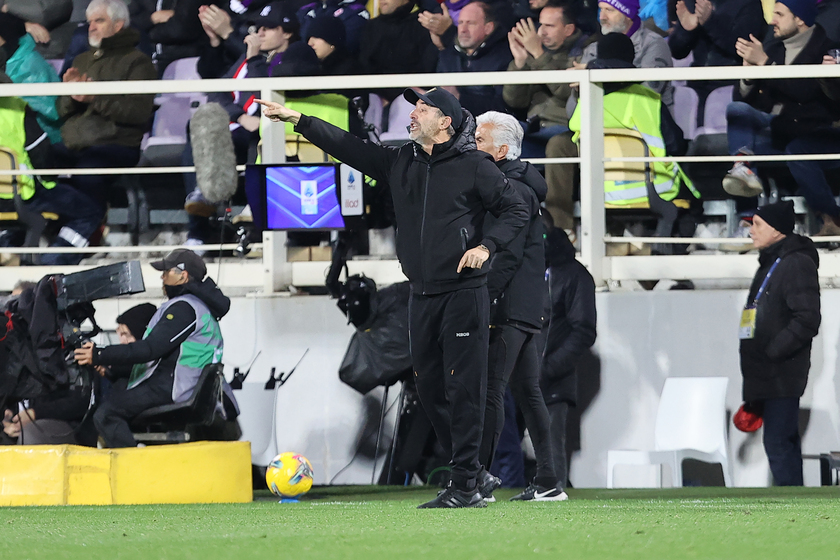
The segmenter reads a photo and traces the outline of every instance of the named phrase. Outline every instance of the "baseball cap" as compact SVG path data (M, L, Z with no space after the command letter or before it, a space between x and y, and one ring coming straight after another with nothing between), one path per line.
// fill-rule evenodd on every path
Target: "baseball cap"
M278 2L272 2L267 5L260 11L259 16L255 18L254 24L257 28L264 27L270 29L281 27L288 32L299 30L299 24L295 15L284 8L284 2L280 1Z
M745 432L756 432L763 424L763 420L761 415L751 409L745 409L745 405L743 403L733 417L733 423L738 430Z
M160 271L164 271L176 268L180 270L186 270L189 274L190 278L199 281L203 279L207 271L206 266L202 258L192 251L188 249L175 249L165 256L162 260L154 261L150 263L153 268Z
M452 118L452 127L458 129L462 123L463 118L461 105L454 95L441 88L433 88L427 91L423 94L419 94L414 90L409 88L403 92L403 96L407 101L413 105L419 100L423 100L426 104L440 109L444 115Z

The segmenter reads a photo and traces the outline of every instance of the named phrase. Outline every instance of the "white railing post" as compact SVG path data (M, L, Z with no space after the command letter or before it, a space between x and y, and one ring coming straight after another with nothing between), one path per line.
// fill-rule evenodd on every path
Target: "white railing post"
M590 82L590 72L586 72L586 77L580 81L580 100L578 106L581 117L580 153L581 157L580 167L581 251L581 260L595 280L596 286L602 285L610 271L604 270L605 245L604 176L603 111L603 84Z
M286 232L276 231L265 231L263 235L264 293L271 293L284 290L291 284L292 274L292 265L287 261L286 248L287 236ZM286 162L285 137L285 124L272 122L262 115L261 132L262 145L261 156L261 163L266 164L282 163ZM261 91L262 99L274 101L282 104L285 103L285 96L283 92L266 88Z

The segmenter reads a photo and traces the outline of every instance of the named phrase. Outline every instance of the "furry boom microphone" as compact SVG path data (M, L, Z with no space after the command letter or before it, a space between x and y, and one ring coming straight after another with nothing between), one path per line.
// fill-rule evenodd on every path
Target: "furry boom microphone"
M236 158L229 126L230 118L227 112L217 103L205 103L198 108L190 121L190 137L196 170L197 187L208 201L215 203L229 200L236 193L238 182L238 174L236 170Z

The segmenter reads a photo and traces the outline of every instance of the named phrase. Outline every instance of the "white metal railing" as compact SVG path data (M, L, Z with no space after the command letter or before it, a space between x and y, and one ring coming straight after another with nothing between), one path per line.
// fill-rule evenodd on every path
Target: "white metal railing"
M423 86L461 86L495 84L578 83L581 117L580 157L534 160L539 163L580 163L581 181L581 259L599 283L607 279L682 278L751 278L755 268L755 255L703 255L638 257L605 257L605 243L633 241L654 242L653 238L633 239L605 237L605 220L603 182L603 83L684 80L688 81L796 78L840 78L840 65L792 65L787 66L691 68L657 68L479 73L450 73L332 77L256 78L244 82L230 79L161 81L85 82L38 84L0 84L0 96L108 94L140 94L208 92L225 92L244 88L260 92L264 99L283 101L282 91L312 90L389 88ZM278 163L285 160L285 127L265 122L263 129L263 163ZM283 241L283 235L268 235L263 239L266 275L276 275L280 267L288 268L282 248L275 245ZM83 171L100 174L116 174L177 173L195 170L188 167L164 167L103 170L38 170L44 173L78 174ZM678 158L612 158L606 161L655 161L710 162L735 161L744 158L737 156L689 156ZM811 160L839 159L839 154L811 154L799 156L751 156L750 161ZM840 276L840 255L828 254L822 257L821 276ZM669 239L654 240L681 243L691 242L714 244L723 241L707 239ZM38 249L28 248L20 252L38 253ZM279 285L269 278L265 284ZM112 248L102 248L106 252L114 252ZM586 188L596 184L600 188Z

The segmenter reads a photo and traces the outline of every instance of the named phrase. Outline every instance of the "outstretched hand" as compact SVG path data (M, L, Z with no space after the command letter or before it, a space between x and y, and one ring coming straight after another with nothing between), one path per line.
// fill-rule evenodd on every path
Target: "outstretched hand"
M290 109L277 102L267 101L259 99L255 99L255 102L263 106L263 114L273 122L290 122L297 125L302 115L298 112Z
M76 348L74 351L74 358L76 362L80 365L92 365L92 358L94 346L93 342L85 342L81 348Z

